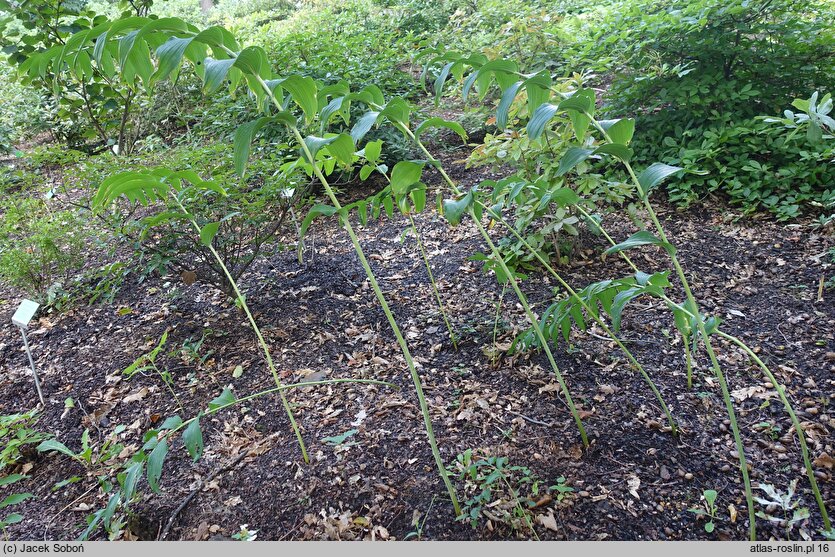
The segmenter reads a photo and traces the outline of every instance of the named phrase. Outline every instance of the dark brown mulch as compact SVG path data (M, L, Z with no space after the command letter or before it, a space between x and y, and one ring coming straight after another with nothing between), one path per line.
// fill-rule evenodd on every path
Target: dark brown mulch
M546 502L531 512L541 539L746 539L748 516L721 395L704 354L698 354L695 389L687 390L680 343L668 313L659 302L642 298L627 309L622 335L658 385L683 431L678 438L663 429L664 416L651 392L601 331L578 332L554 351L583 415L592 443L585 451L543 354L492 358L513 339L527 324L513 293L503 295L497 326L494 316L503 289L469 257L484 246L471 222L452 229L431 210L416 218L447 308L460 339L457 351L450 343L405 219L386 220L359 228L360 239L419 365L444 461L450 463L464 450L508 458L513 466L526 466L548 486L562 476L573 491L561 502ZM294 391L289 395L313 461L304 465L277 397L264 397L204 419L205 454L194 464L178 441L166 461L160 495L151 495L144 479L124 538L156 539L178 504L199 484L203 488L176 518L167 539L229 538L244 523L257 530L259 539L404 539L422 521L422 539L507 539L532 537L528 527L483 519L476 528L455 520L434 464L405 362L348 240L334 220L315 224L305 264L300 267L292 253L274 252L245 277L248 298L285 382L323 372L327 378L374 378L392 382L400 388L345 384ZM41 318L30 335L48 403L37 425L76 451L86 427L97 445L119 424L127 426L119 440L128 447L116 460L122 462L141 445L142 434L168 415L194 416L228 384L240 396L274 385L243 314L202 283L187 286L173 276L139 282L131 276L113 304L88 306ZM704 208L681 212L665 208L661 214L707 312L722 317L725 329L744 338L773 368L801 415L828 508L834 508L831 469L835 356L835 292L816 300L831 239L804 226L783 226L766 220L734 222L726 208ZM820 537L821 520L804 474L796 438L773 389L745 356L725 342L715 342L734 394L754 485L771 484L782 492L798 479L797 500L813 516L786 531L781 510L757 506L776 520L758 519L759 538ZM94 477L105 469L86 468L64 456L30 454L21 464L31 477L20 485L37 496L18 507L26 520L7 529L11 539L74 538L84 529L86 516L107 502ZM29 410L37 403L17 331L7 324L0 331L0 413ZM574 286L629 274L617 258L600 259L601 239L583 237L571 264L559 270ZM153 345L169 329L167 352L157 362L171 373L179 404L153 372L125 380L120 372ZM692 512L705 488L719 491L717 529L710 535ZM556 282L537 275L523 284L538 312L544 311ZM20 296L1 286L0 320L6 324ZM621 240L636 230L631 221L607 217L603 223ZM648 272L666 268L662 255L647 248L637 260ZM201 480L252 448L252 454L205 485ZM456 169L452 176L465 182L482 178L485 172ZM339 446L322 441L353 429L358 431ZM203 337L198 360L182 347ZM52 492L55 483L75 475L83 480ZM462 500L476 494L459 482ZM239 364L245 371L237 380L231 374ZM75 409L64 409L68 396L76 401Z

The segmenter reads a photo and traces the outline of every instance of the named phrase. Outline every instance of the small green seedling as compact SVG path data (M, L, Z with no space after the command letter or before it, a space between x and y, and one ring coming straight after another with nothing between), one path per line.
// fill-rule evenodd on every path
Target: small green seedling
M356 429L351 429L341 434L336 436L323 438L321 441L332 446L340 446L345 445L347 440L359 431ZM353 442L349 444L357 444Z
M800 498L795 499L795 492L798 481L795 479L790 482L787 492L778 491L772 484L761 484L757 487L764 492L767 497L754 497L755 501L766 507L766 511L757 511L756 516L777 525L784 526L787 537L796 525L810 518L810 513L808 508L800 506L801 502ZM774 514L777 510L782 511L782 516L775 516Z
M238 533L231 535L232 539L242 541L253 541L257 538L257 534L258 530L249 529L248 524L242 524Z
M35 496L30 493L17 493L8 496L0 502L0 509L4 509L7 507L18 504ZM6 532L6 528L11 525L21 522L24 517L18 513L10 513L0 521L0 529L2 529L5 538L8 539ZM0 486L9 485L27 477L19 474L13 474L0 478Z
M718 508L715 504L717 496L717 492L714 490L704 490L701 499L703 503L703 506L689 509L689 511L697 515L707 517L709 521L705 523L704 528L707 533L711 533L715 530L715 525L714 521L717 517Z

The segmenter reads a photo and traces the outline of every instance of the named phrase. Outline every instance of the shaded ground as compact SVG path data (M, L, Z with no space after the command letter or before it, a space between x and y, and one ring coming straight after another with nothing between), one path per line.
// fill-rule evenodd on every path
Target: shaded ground
M699 353L695 389L687 390L681 346L669 315L657 301L641 299L627 310L622 334L658 385L684 431L678 439L663 429L664 417L653 396L602 331L575 334L554 352L584 417L593 444L585 451L545 358L540 354L492 360L494 340L503 349L527 323L514 295L505 294L495 321L501 286L468 257L484 249L471 222L452 229L431 211L417 217L445 303L461 340L456 351L449 342L412 237L402 235L408 222L401 218L360 228L360 238L419 364L444 460L450 464L465 449L508 458L511 465L526 466L548 486L562 476L573 491L560 502L544 500L532 513L537 535L544 539L746 539L745 502L719 388L710 375L706 357ZM248 297L285 381L322 373L329 378L374 378L390 381L402 389L348 384L294 391L289 395L311 454L312 464L303 464L278 399L265 397L205 419L206 451L194 465L178 440L164 466L161 495L150 495L144 478L126 538L156 539L181 501L198 485L203 488L173 520L167 539L230 537L242 523L259 530L259 539L402 539L415 530L412 519L420 515L424 539L501 539L532 536L528 527L483 520L476 529L456 521L436 471L406 366L347 238L335 221L320 221L302 267L291 253L273 253L244 279ZM113 304L85 307L41 319L30 335L48 404L37 425L77 451L85 427L98 443L120 423L128 427L119 438L128 448L116 460L123 460L141 445L142 434L168 415L192 416L230 384L238 397L274 385L242 313L200 282L187 286L175 276L137 283L131 276ZM828 509L833 509L832 471L835 369L835 293L829 291L817 302L824 253L832 241L801 226L783 226L767 221L733 222L724 211L703 209L680 213L665 209L661 214L707 312L722 317L725 329L746 339L772 367L800 412ZM759 538L820 537L821 519L805 478L796 438L772 387L740 352L720 341L717 348L735 395L754 485L767 482L783 492L797 478L799 502L813 514L786 532L782 510L757 506L776 520L758 519ZM73 538L83 530L85 517L107 501L96 487L95 472L61 455L31 455L25 488L38 496L18 507L26 520L7 529L11 539ZM37 403L17 331L7 324L19 297L0 285L0 414L25 411ZM575 286L628 274L628 268L615 258L600 260L601 241L585 237L565 275ZM124 379L120 372L168 331L168 347L158 363L172 373L178 403L155 374ZM710 535L692 512L704 488L719 491L717 529ZM523 283L539 312L545 308L554 284L539 276ZM661 254L649 249L636 259L648 271L666 268ZM624 238L636 230L630 221L603 221L616 238ZM358 431L339 446L321 440L353 429ZM206 483L202 481L245 451L250 454ZM453 177L467 184L476 175L459 167ZM52 485L73 475L83 479L53 492ZM196 354L182 347L204 337ZM458 483L463 501L476 494ZM239 364L245 372L237 379L231 374ZM65 412L67 396L79 403Z

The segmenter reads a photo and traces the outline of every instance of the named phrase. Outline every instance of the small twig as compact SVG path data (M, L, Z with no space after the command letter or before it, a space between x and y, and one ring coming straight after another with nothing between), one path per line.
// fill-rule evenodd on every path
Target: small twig
M510 410L506 410L506 412L517 416L522 418L528 422L549 427L555 427L555 424L549 423L534 419L520 413Z
M44 531L44 541L46 541L49 528L56 518L73 505L78 502L85 497L92 491L98 487L98 484L95 484L86 491L83 494L72 501L64 507L57 513L46 523Z
M250 449L244 451L228 464L218 467L203 481L198 481L198 485L187 495L170 516L164 528L157 538L157 541L164 540L177 517L183 510L196 496L203 488L206 483L211 482L214 478L239 464L244 458L250 454Z

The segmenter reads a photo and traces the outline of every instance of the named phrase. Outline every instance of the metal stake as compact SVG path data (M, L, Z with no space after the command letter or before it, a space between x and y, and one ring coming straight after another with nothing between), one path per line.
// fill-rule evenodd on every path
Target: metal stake
M25 348L33 374L34 380L41 405L45 407L45 403L43 397L39 380L28 342L26 332L30 322L39 308L39 304L30 300L23 300L13 316L11 322L19 328L23 337Z
M38 395L42 406L46 407L45 406L44 398L43 397L39 379L36 370L29 345L26 333L24 328L20 328L21 333L24 341L24 344L29 361L33 374L35 384Z

